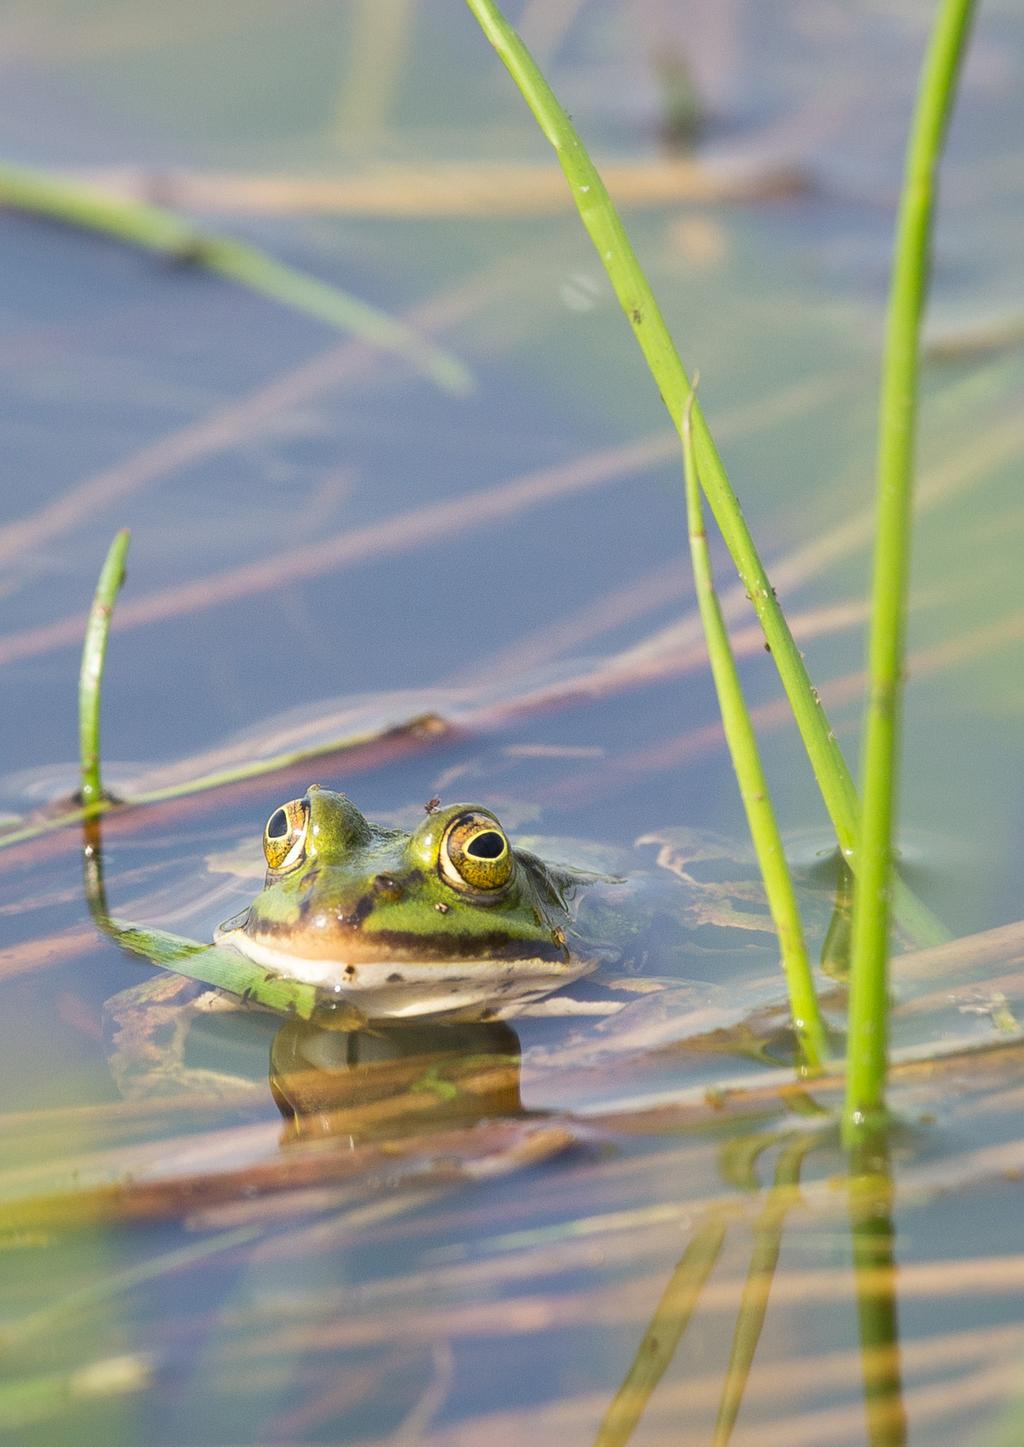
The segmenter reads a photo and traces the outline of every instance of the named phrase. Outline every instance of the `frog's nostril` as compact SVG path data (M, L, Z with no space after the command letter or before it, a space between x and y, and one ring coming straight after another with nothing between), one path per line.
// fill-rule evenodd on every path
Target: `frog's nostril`
M404 893L404 885L392 876L385 874L379 874L374 878L373 889L376 896L394 900L401 898Z
M243 929L247 923L250 915L250 911L247 907L246 909L230 918L222 923L217 927L217 934L223 934L232 931Z

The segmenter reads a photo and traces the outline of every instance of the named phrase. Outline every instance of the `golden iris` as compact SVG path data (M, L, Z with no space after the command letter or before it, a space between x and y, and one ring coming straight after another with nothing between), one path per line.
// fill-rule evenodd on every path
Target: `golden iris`
M440 855L441 872L444 878L457 887L496 891L508 883L513 871L513 859L508 839L495 819L483 813L472 812L460 816L453 821L443 838Z
M309 822L309 807L307 799L292 800L276 810L270 817L264 830L263 843L265 856L270 869L279 872L292 868L303 861L306 851L306 838Z

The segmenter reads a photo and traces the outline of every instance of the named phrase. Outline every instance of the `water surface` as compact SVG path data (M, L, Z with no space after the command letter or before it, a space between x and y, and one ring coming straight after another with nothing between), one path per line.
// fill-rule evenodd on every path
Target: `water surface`
M370 815L410 820L432 795L480 799L519 831L621 847L672 824L741 837L742 815L694 638L677 452L657 397L574 213L540 198L506 210L472 190L442 206L436 169L547 165L546 147L466 13L429 4L180 6L10 2L0 10L0 137L12 161L112 175L419 324L467 362L476 387L453 398L400 364L214 278L25 217L3 216L0 417L7 459L0 499L3 814L24 818L73 788L77 649L100 558L117 526L133 529L129 577L112 636L104 709L110 782L130 791L433 712L452 726L109 819L103 835L107 885L118 913L205 939L256 887L217 865L257 846L264 818L313 779L347 790ZM213 1016L189 1038L190 1092L126 1066L113 998L152 973L96 934L83 901L79 833L68 827L7 850L0 894L5 1354L0 1419L23 1442L353 1443L706 1442L786 1442L977 1442L1011 1441L1022 1350L1018 1049L899 1073L894 1098L906 1124L869 1183L851 1194L828 1120L833 1087L795 1097L769 1063L682 1046L669 1024L604 1057L596 1023L528 1020L488 1040L436 1042L445 1089L427 1112L403 1062L367 1067L362 1095L309 1105L324 1139L285 1123L268 1083L292 1047L271 1018ZM621 162L625 217L689 364L745 510L845 748L856 755L878 348L902 140L928 15L922 6L594 4L524 8L523 24L600 161ZM1011 346L929 365L923 411L902 815L915 885L958 937L1013 925L1020 915L1021 357ZM1020 320L1020 7L994 4L980 14L945 167L929 328L940 339ZM757 199L639 204L629 178L666 165L664 57L688 59L709 112L695 155L715 175L797 178ZM1008 930L938 964L930 1029L949 1042L993 1036L992 1011L1020 1012L1021 933ZM742 665L785 829L820 842L826 824L768 657L748 631ZM198 177L384 176L388 166L427 178L416 205L382 191L340 209L198 198Z

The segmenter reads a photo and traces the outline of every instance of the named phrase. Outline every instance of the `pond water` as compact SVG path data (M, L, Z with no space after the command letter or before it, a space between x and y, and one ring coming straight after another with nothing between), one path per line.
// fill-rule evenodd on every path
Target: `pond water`
M103 695L108 784L123 796L180 791L106 816L101 827L105 884L116 915L203 940L258 889L267 816L314 780L349 793L371 818L409 827L434 795L493 808L517 839L601 869L613 857L657 873L657 849L634 840L742 839L686 565L680 457L655 391L549 155L468 10L423 0L158 5L153 0L8 0L0 9L3 155L159 200L404 318L462 359L472 388L453 395L405 362L198 270L7 210L0 219L0 1426L26 1444L1018 1443L1022 1439L1021 920L1023 119L1019 4L982 6L946 156L925 373L903 784L907 878L959 942L916 951L904 939L889 1155L853 1183L835 1138L834 1081L797 1088L772 1008L767 946L707 954L676 974L654 948L625 1015L599 1014L600 990L568 996L596 1012L365 1038L339 1048L268 1014L187 1010L195 992L129 956L92 923L78 825L37 828L75 787L77 665L87 607L109 538L132 530L128 578L113 626ZM895 197L917 68L933 7L912 1L532 0L511 9L601 163L688 364L763 556L848 757L857 755L878 360ZM827 822L776 679L720 548L717 567L783 825L806 874L828 844ZM665 136L687 70L702 100L703 126L691 154ZM317 756L198 792L187 781L302 750ZM642 980L674 976L664 1000L635 993Z

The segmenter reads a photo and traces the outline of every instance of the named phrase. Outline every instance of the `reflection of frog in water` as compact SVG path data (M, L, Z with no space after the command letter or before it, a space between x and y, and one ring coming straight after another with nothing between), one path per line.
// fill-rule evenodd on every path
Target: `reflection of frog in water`
M488 1116L514 1117L524 1113L520 1097L519 1040L514 1030L504 1022L466 1022L404 1025L398 1028L350 1031L327 1030L311 1022L287 1021L277 1033L270 1052L270 1085L279 1109L289 1124L292 1139L314 1139L340 1134L355 1138L468 1122Z
M265 887L251 905L219 928L211 947L157 932L123 927L110 920L95 883L90 894L97 921L123 945L193 977L222 985L249 1000L316 1016L315 1030L286 1026L274 1047L276 1076L289 1051L318 1053L321 1065L383 1052L421 1054L456 1047L455 1022L491 1022L526 1013L610 1015L644 992L663 993L665 1013L685 988L687 1008L725 992L715 981L723 972L749 974L748 955L764 975L778 959L757 877L722 844L678 830L652 837L662 869L626 877L555 862L513 844L492 812L469 804L431 810L412 833L370 823L345 796L315 786L273 812L264 831ZM228 1004L220 991L180 1003L193 988L163 977L110 1002L120 1055L133 1054L163 1086L185 1078L183 1062L190 1017ZM417 1022L429 1023L435 1043L443 1026L452 1032L444 1045L416 1043ZM190 1082L208 1089L218 1074L208 1069ZM737 1017L748 1004L739 986ZM560 988L593 976L572 992ZM405 1031L405 1043L382 1043ZM372 1032L361 1039L353 1031L368 1026Z

